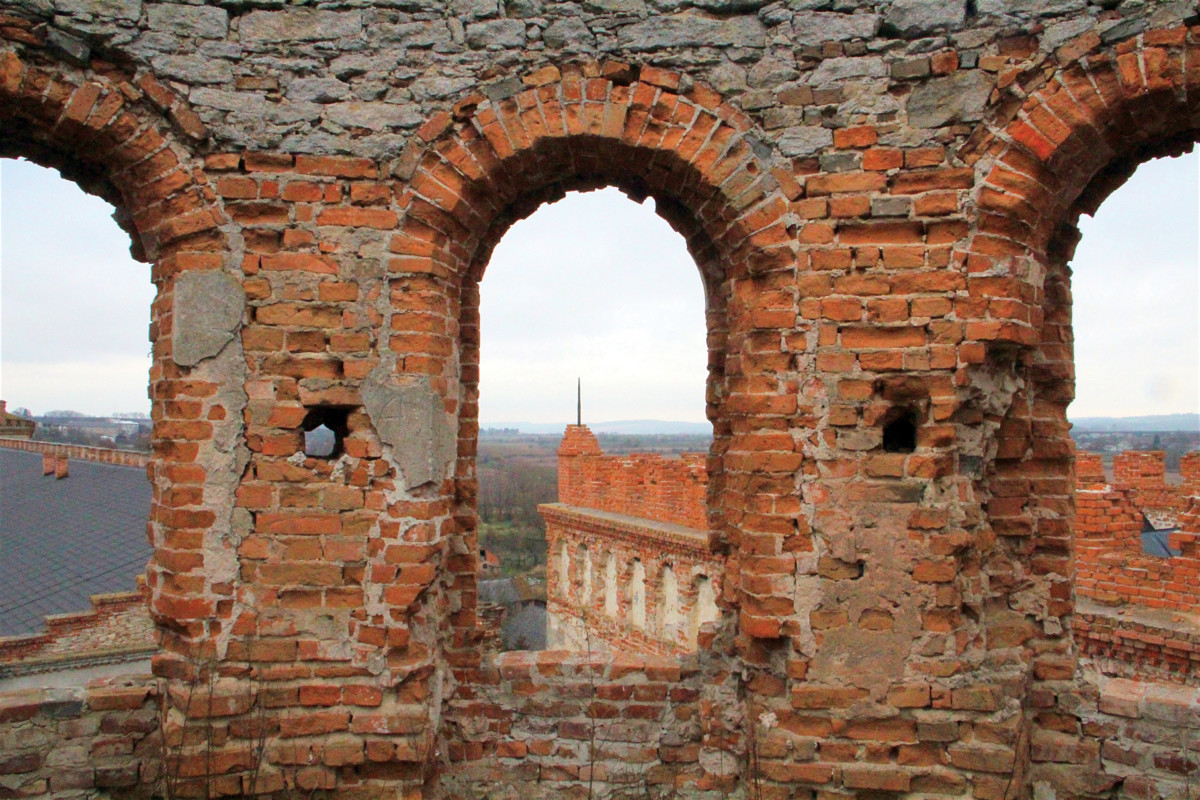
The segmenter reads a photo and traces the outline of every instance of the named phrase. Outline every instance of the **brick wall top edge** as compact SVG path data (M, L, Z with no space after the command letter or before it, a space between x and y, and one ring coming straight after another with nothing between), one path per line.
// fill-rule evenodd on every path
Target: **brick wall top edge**
M543 504L538 506L538 510L546 519L581 527L607 529L650 542L663 541L674 545L707 553L712 549L713 537L706 531L631 516L560 504Z
M36 441L25 439L0 438L0 447L12 449L66 457L70 459L82 460L124 466L145 468L150 460L149 454L140 452L78 445Z

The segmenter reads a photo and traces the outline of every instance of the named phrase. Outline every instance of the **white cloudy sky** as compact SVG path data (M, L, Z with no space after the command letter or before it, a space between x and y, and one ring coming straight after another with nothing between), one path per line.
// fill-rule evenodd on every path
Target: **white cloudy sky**
M571 195L515 225L496 250L482 285L481 420L486 424L520 421L563 423L573 417L576 376L584 383L585 417L595 422L635 418L703 422L705 370L703 292L698 273L679 236L653 213L653 200L639 207L614 190ZM153 295L148 266L129 260L127 236L110 220L111 208L57 178L57 174L23 162L0 160L0 397L38 413L65 407L97 414L146 409L148 308ZM1082 220L1084 235L1074 263L1078 389L1071 416L1173 413L1200 411L1200 165L1195 156L1148 163L1090 219Z

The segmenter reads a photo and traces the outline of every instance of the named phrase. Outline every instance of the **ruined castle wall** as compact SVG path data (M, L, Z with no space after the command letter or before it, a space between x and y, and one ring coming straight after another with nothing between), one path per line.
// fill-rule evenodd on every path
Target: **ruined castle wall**
M538 506L546 524L548 552L547 590L549 646L574 650L675 655L696 652L701 627L718 619L717 602L725 569L706 521L707 470L699 455L668 459L656 455L606 456L587 426L569 425L558 450L558 503Z
M705 532L666 525L656 526L643 518L596 514L590 509L558 504L538 507L546 522L549 563L547 587L549 646L574 650L679 655L696 651L702 625L717 620L716 598L720 592L724 572L722 559L712 552L710 538Z
M25 439L10 439L0 438L0 447L52 455L58 457L145 468L150 461L150 455L140 452L36 441Z
M153 421L150 607L165 641L154 670L176 693L211 667L219 677L208 715L173 699L165 716L172 731L222 727L218 758L187 736L177 769L221 771L223 792L242 792L243 752L256 737L246 684L257 680L278 733L267 756L274 784L360 797L434 797L464 728L449 721L455 704L492 690L515 723L479 743L485 758L510 751L539 697L551 728L556 691L534 681L495 688L496 663L480 656L474 583L480 277L508 226L569 189L614 185L655 207L686 239L705 287L709 359L707 410L714 429L702 520L726 559L710 669L737 685L700 681L704 748L679 786L651 785L651 796L848 795L887 791L1000 798L1011 790L1047 798L1136 793L1136 782L1107 783L1081 703L1095 689L1077 682L1071 582L1074 478L1066 408L1073 396L1069 268L1076 216L1094 209L1138 161L1193 145L1200 46L1194 3L971 2L785 3L615 0L198 5L139 0L8 0L0 14L0 151L54 166L114 204L158 291L151 312ZM300 449L305 425L334 417L346 434L337 459L306 458ZM914 448L885 448L883 430L901 421L916 428ZM479 770L455 789L482 796L498 776ZM1050 730L1063 749L1033 753L1029 743ZM584 778L557 771L565 791L587 793ZM511 774L517 794L537 790L535 781Z
M125 653L147 654L156 650L157 634L146 608L144 592L134 592L91 596L91 610L47 617L44 632L20 636L0 637L0 675L29 673L53 668L64 662L74 663L104 660Z
M155 682L147 678L98 680L78 689L53 689L0 693L0 787L12 797L39 798L149 797L157 790L160 797L165 787L160 783L163 750Z

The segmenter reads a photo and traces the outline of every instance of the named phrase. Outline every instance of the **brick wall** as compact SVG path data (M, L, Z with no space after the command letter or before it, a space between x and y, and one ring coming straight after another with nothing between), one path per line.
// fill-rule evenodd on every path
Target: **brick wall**
M148 611L143 591L104 595L93 595L90 599L92 608L88 611L46 617L44 632L29 635L0 638L0 673L25 674L51 668L63 662L77 662L109 657L122 653L148 654L156 648L157 635Z
M38 690L0 693L0 786L8 796L35 799L103 796L149 798L155 789L162 755L156 682L148 678L113 678L93 681L84 688Z
M558 451L559 502L538 507L546 522L549 559L547 572L548 640L551 647L665 654L695 652L701 626L718 617L716 602L724 577L724 560L714 552L716 540L709 531L705 514L706 469L701 455L687 455L677 460L654 455L606 456L587 426L568 426Z
M1074 530L1075 590L1079 601L1073 627L1082 652L1094 658L1107 673L1191 682L1200 676L1200 641L1194 629L1200 621L1200 599L1194 589L1200 577L1200 497L1187 495L1192 485L1172 486L1163 482L1163 454L1128 452L1114 458L1115 474L1132 483L1091 483L1077 470L1080 483L1075 496L1076 513ZM1143 514L1161 512L1165 506L1181 528L1170 535L1170 546L1182 554L1168 558L1145 555L1142 542ZM1185 480L1194 480L1195 452L1184 457L1188 470Z
M717 603L723 580L723 560L713 552L707 532L660 524L639 518L591 513L586 509L558 504L538 507L546 521L549 558L547 574L548 644L578 650L591 648L623 653L681 654L696 651L701 626L718 618Z
M1172 544L1183 551L1179 557L1160 558L1142 554L1142 513L1134 501L1135 489L1114 486L1077 491L1076 540L1076 585L1079 594L1109 605L1130 604L1192 612L1200 611L1200 598L1195 589L1200 573L1200 527L1196 526L1200 498L1193 498L1189 507L1181 516L1181 530L1171 536Z
M655 454L603 455L596 439L587 426L568 426L559 450L559 503L707 530L706 505L707 474L704 454L685 454L674 460Z
M565 797L647 797L728 785L729 776L702 766L712 743L704 738L712 726L701 717L702 676L696 663L623 653L615 656L546 651L502 653L494 666L476 680L471 694L452 700L446 722L455 733L442 783L448 797L520 797L543 800Z

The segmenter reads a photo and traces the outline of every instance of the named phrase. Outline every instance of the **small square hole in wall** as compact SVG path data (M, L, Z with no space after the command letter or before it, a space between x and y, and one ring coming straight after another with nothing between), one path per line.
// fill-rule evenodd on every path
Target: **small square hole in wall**
M914 411L907 409L902 409L883 426L883 450L890 453L911 453L915 451L916 445L917 428Z
M316 458L335 458L341 455L345 438L348 432L348 417L351 409L338 407L317 407L310 409L302 425L304 436L304 454Z

